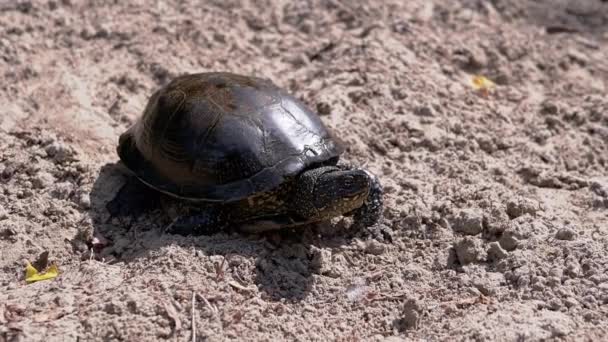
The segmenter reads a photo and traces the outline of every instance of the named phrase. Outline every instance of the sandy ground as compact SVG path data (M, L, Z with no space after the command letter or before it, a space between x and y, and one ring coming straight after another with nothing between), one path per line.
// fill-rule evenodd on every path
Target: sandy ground
M337 341L464 340L608 340L608 2L599 0L393 1L360 0L244 1L37 1L1 0L0 15L0 341L190 340L194 331L198 340L333 340ZM378 173L385 187L385 219L369 232L350 232L344 220L262 237L226 233L196 238L161 234L165 222L157 211L133 221L110 219L105 206L126 179L114 153L118 135L139 116L150 94L173 77L185 73L221 70L268 77L321 113L324 121L349 145L344 158ZM24 260L35 261L46 250L61 272L55 280L26 284ZM470 77L483 74L498 85L488 97L471 89Z

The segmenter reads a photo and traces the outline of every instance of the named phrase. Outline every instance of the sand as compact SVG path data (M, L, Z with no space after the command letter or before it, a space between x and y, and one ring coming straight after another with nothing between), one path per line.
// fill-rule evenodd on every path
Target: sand
M190 341L240 340L393 341L410 340L608 340L608 2L596 0L576 1L423 1L151 1L0 1L0 341ZM134 220L110 218L105 206L127 179L115 152L118 135L137 119L151 93L177 75L208 71L228 71L270 78L322 114L322 119L348 146L344 159L375 171L385 187L384 221L367 231L352 231L344 219L277 234L251 235L220 233L212 236L188 237L162 234L166 219L156 211ZM27 284L24 279L25 260L35 262L44 251L61 272L56 279ZM497 85L486 95L470 86L473 75L483 75Z

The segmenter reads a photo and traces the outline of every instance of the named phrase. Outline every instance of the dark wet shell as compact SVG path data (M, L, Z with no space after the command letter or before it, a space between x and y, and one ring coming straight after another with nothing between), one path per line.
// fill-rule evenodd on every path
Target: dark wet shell
M255 193L273 189L285 181L286 177L294 176L309 166L337 159L342 148L321 121L319 117L300 102L267 80L226 73L204 73L178 77L152 96L144 113L138 122L121 135L118 151L121 160L145 183L163 192L185 198L213 201L230 201L243 199Z

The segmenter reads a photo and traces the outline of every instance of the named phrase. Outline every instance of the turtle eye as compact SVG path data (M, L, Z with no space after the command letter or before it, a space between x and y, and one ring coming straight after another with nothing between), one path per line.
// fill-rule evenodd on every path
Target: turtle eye
M354 183L354 178L351 176L349 175L344 177L343 182L345 186L352 186Z

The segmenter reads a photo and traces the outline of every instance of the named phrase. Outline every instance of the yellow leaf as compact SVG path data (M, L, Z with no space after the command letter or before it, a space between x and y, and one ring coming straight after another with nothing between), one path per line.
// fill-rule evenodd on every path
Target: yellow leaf
M26 279L27 279L38 274L38 271L33 267L29 261L27 262L26 263Z
M39 273L37 269L32 266L30 262L27 262L26 267L26 275L25 279L27 283L32 283L38 281L52 279L58 276L59 273L56 265L53 263L45 273Z
M480 75L477 75L472 78L472 85L474 89L478 90L487 91L495 87L495 83L485 77Z

